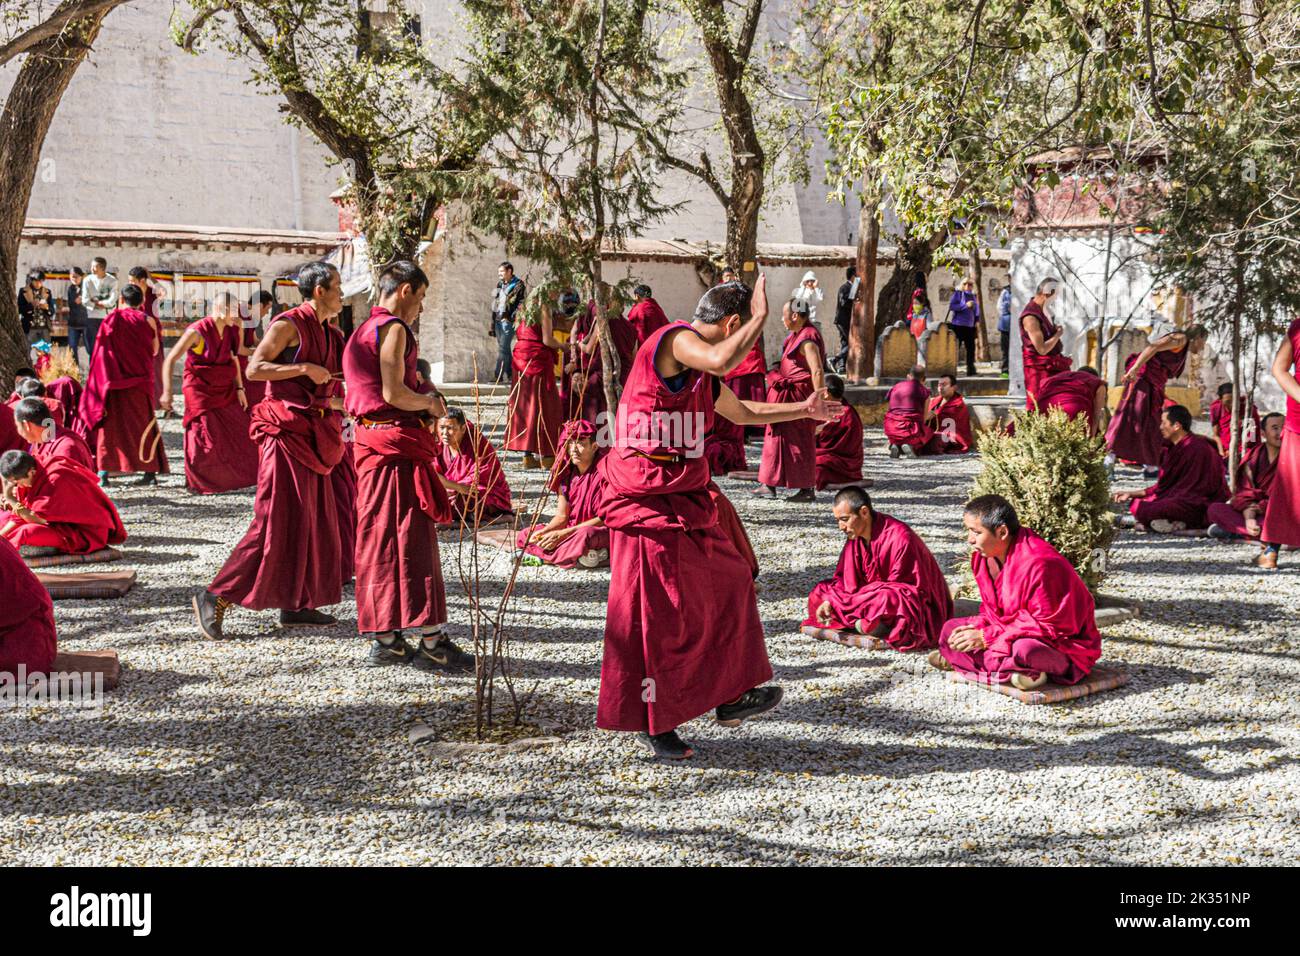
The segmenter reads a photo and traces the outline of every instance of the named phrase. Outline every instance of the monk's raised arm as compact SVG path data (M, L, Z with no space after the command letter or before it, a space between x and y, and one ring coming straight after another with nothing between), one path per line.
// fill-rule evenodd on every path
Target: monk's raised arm
M759 275L750 300L751 316L734 333L716 344L710 344L698 336L675 331L671 333L671 357L677 367L666 369L661 365L662 355L656 363L661 374L676 374L684 367L721 377L736 368L750 352L761 334L767 314L766 275Z

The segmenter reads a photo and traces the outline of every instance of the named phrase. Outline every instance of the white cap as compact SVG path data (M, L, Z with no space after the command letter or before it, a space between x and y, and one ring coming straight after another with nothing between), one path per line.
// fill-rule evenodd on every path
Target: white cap
M816 280L816 275L812 270L808 270L804 275L801 282L804 282Z

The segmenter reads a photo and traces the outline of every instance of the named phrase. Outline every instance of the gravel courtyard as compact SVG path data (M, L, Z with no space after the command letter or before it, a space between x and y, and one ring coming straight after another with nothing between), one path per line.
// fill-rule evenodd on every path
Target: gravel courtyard
M0 715L0 862L27 864L536 864L677 863L1296 864L1300 847L1300 554L1284 554L1284 569L1269 576L1247 566L1252 547L1121 532L1106 591L1143 602L1142 617L1106 631L1102 662L1125 666L1133 678L1124 688L1062 705L1030 707L1000 696L949 684L918 655L861 651L809 640L797 633L809 589L833 569L841 544L824 493L813 506L754 500L745 484L724 480L762 562L758 595L777 681L787 689L782 707L733 731L701 718L682 730L700 754L686 765L654 765L630 736L597 732L594 723L608 572L522 568L515 653L525 686L538 685L529 714L567 727L557 743L537 749L437 757L407 739L411 727L462 712L472 698L472 679L365 667L349 591L332 632L280 632L273 614L231 610L225 628L244 639L208 642L195 633L188 596L210 580L250 520L252 492L203 498L189 495L175 473L156 488L112 490L131 536L121 567L137 568L140 582L124 600L59 602L55 608L64 649L116 648L128 669L100 715L77 715L55 707ZM875 428L867 434L867 469L877 507L914 525L955 581L965 553L959 509L979 461L891 461ZM453 635L464 642L467 619L452 548L443 540ZM517 500L535 497L542 482L510 453L507 468ZM181 470L179 422L165 422L171 462ZM487 573L500 586L507 564L499 553Z

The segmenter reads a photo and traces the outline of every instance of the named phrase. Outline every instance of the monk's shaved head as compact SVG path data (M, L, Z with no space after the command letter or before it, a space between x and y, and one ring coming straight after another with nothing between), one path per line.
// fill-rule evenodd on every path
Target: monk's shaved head
M915 381L922 382L925 380L926 374L926 367L918 364L909 371L909 377Z
M15 391L21 398L37 398L45 396L47 391L45 386L38 378L25 378L15 387Z
M13 411L15 422L28 423L44 427L47 423L51 423L51 409L39 398L24 398L15 405Z
M841 489L835 496L833 500L833 508L842 505L846 505L856 512L865 507L874 512L870 498L866 490L859 486L851 485Z
M122 288L120 295L121 300L130 308L137 308L144 302L144 292L137 286L129 284Z
M1086 366L1079 367L1078 371L1090 374L1095 376L1099 374L1097 370L1093 367L1084 365Z
M1190 412L1185 406L1179 405L1172 405L1164 408L1163 413L1170 423L1178 425L1184 430L1190 432L1192 428L1192 417Z
M964 513L977 519L980 525L988 531L995 531L1000 527L1006 527L1012 536L1020 530L1020 524L1015 509L1007 499L1000 495L977 496L966 503Z
M1278 419L1285 421L1285 414L1278 412L1271 412L1264 415L1261 419L1261 428L1267 428L1271 420Z
M732 315L748 316L753 291L741 282L733 281L709 288L698 302L692 321L712 326Z
M845 386L843 379L834 373L825 375L825 387L830 397L838 401L843 398Z
M0 457L0 476L7 480L14 481L26 478L36 466L36 461L33 456L26 452L14 449L4 452Z

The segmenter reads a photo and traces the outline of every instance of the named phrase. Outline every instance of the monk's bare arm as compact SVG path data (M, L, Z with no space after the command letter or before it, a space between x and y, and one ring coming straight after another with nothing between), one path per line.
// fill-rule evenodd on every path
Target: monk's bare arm
M1283 341L1272 366L1272 373L1275 379L1283 390L1292 400L1300 402L1300 384L1292 370L1295 358L1293 345L1289 338Z
M1025 322L1022 317L1022 328L1027 334L1035 350L1041 355L1046 355L1053 349L1061 337L1063 332L1059 331L1049 339L1044 338L1040 320L1036 316L1030 315L1025 317L1031 321Z
M160 405L169 412L173 394L172 384L174 366L194 344L198 337L198 333L194 328L189 328L182 334L180 338L164 358L162 372L162 390L159 401Z
M807 341L801 347L810 370L815 390L820 391L825 387L825 370L822 363L820 351L812 341Z
M1094 427L1093 436L1107 432L1110 416L1108 405L1108 388L1103 384L1096 391L1094 399Z
M823 394L815 392L807 402L793 403L779 403L757 402L739 399L726 385L722 383L715 405L715 411L734 424L747 425L773 424L810 418L819 421L831 421L838 415L841 409L841 405L826 402ZM824 414L819 409L826 409Z
M472 496L476 490L475 486L461 483L448 479L445 475L439 474L438 476L440 481L447 490L455 492L464 496Z
M404 382L405 366L406 329L398 323L388 322L379 331L379 360L384 401L397 408L408 411L426 411L435 416L440 416L446 413L445 403L440 393L422 394L407 387Z
M767 314L766 276L759 275L751 299L751 317L734 334L712 346L696 335L687 335L678 330L667 334L671 337L671 356L660 355L656 363L661 375L675 375L685 367L721 377L736 368L750 352L761 334ZM663 364L670 364L675 367L665 369Z
M563 350L563 344L554 338L553 322L549 306L543 304L541 311L541 338L544 345L557 350Z
M311 363L278 364L273 361L274 357L299 343L297 332L292 323L286 320L273 323L267 334L254 350L247 365L247 376L249 380L262 381L275 381L289 379L305 375L318 385L329 381L331 376L328 370L321 366Z

